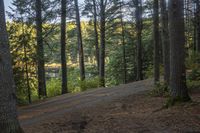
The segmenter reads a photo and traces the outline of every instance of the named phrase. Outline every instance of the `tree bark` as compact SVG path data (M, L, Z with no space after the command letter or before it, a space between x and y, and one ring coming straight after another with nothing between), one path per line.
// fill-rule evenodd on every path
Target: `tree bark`
M9 46L8 35L6 29L6 24L5 15L4 4L3 0L0 0L0 129L2 133L21 133L23 132L21 128L20 127L19 121L17 119L16 102L15 85L14 81L12 68L10 51Z
M62 73L62 94L64 94L68 92L67 81L67 69L66 54L66 11L67 1L65 0L61 0L61 57Z
M195 42L197 42L197 46L196 49L197 47L197 52L200 53L200 4L199 0L196 0L196 9L197 7L196 12L196 24L197 38L196 36L197 41Z
M25 41L21 42L23 43L24 59L25 67L25 75L26 81L27 93L28 95L27 96L29 104L33 103L32 102L31 97L31 90L29 77L28 64L27 50L27 46L25 45L27 45L26 41L24 42ZM25 34L24 36L25 33L24 28L25 30L25 25L23 21L22 22L22 28L23 32L22 30L23 34L23 40L25 39Z
M25 69L26 81L27 89L28 97L28 101L30 105L32 101L31 100L31 90L29 78L28 65L27 57L27 53L26 44L24 44L24 51L25 65ZM23 26L23 28L24 28L24 27Z
M100 45L100 75L99 73L100 81L100 86L105 87L105 7L104 0L100 0L100 40L101 38Z
M189 97L187 88L186 83L186 79L185 60L185 47L184 22L184 1L182 0L169 0L169 25L170 45L170 93L173 100L186 101L190 100L190 97Z
M123 17L123 10L122 12L123 4L123 0L122 1L120 4L121 19L121 33L122 39L123 53L123 83L126 84L127 82L127 72L126 57L126 51L125 36L125 27Z
M77 36L78 40L78 43L79 57L80 73L80 77L81 81L85 80L85 71L84 60L83 45L82 39L81 26L80 17L78 4L78 0L74 0L75 4L76 16L76 22L78 34Z
M45 68L44 53L43 42L42 25L42 5L41 0L36 0L35 6L36 8L36 29L37 33L36 34L37 38L36 36L37 42L37 55L38 57L37 56L38 63L37 61L38 65L38 92L39 98L44 97L46 97L47 96L46 91L46 85L45 72Z
M136 32L137 36L137 80L141 80L143 79L142 68L142 63L143 65L142 60L142 4L141 0L135 0L136 12L135 14L136 18L136 30L137 34Z
M160 51L159 48L159 9L158 9L159 7L158 0L154 0L153 3L153 32L154 48L154 83L155 83L159 82L160 74L159 65L160 65L159 61L160 63L160 59L159 56L160 58L159 51Z
M160 0L161 16L161 33L163 52L163 56L164 72L164 80L167 85L169 84L170 72L170 47L169 38L168 23L168 12L166 8L166 0Z
M98 27L97 19L97 15L96 2L97 1L93 0L93 4L94 14L94 27L95 39L95 43L96 55L97 67L98 75L99 73L100 66L99 59L99 40L98 36L99 38L98 34L97 25Z

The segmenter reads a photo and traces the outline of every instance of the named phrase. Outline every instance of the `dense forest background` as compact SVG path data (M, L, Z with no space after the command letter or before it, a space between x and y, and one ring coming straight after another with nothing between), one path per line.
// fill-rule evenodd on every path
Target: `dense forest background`
M160 73L161 77L164 73L164 48L162 44L164 39L162 36L163 29L163 25L159 24L157 35L154 36L155 30L155 2L146 0L123 0L108 0L107 5L103 5L100 1L89 0L79 3L76 1L68 0L66 4L66 31L66 49L64 49L66 56L67 70L66 75L68 92L78 92L97 87L102 86L102 75L105 80L105 86L112 86L144 79L155 77L159 80L159 76L154 73ZM35 16L37 15L35 2L31 0L13 0L11 8L7 14L9 18L7 22L7 29L9 34L9 38L12 57L15 82L17 87L17 91L18 103L23 104L30 103L41 98L50 97L62 94L62 67L61 59L62 55L61 37L61 20L62 14L60 6L63 1L53 0L44 0L40 1L40 21L42 29L40 34L43 45L42 49L43 55L42 60L44 61L45 73L45 88L46 94L39 96L38 87L38 74L43 71L38 72L38 58L42 58L38 54L37 37L38 35ZM199 60L198 51L200 50L199 41L199 16L197 15L199 11L198 1L185 0L184 13L187 56L186 65L188 71L187 82L193 85L199 80L200 73L198 61ZM102 47L102 10L106 15L104 16L105 44L104 48L105 52L105 73L101 74L99 57ZM157 7L158 15L158 21L162 22L162 9ZM154 45L155 38L159 44ZM162 7L162 2L156 3ZM80 45L83 49L81 52ZM82 60L82 67L80 60Z
M46 133L46 127L55 128L57 124L60 132L63 127L70 126L79 132L83 132L90 120L93 121L97 130L101 129L101 124L110 125L99 119L106 118L114 126L108 127L109 131L115 129L120 130L124 128L128 129L126 122L130 122L131 132L135 129L139 131L151 131L149 127L153 126L153 131L162 132L166 132L169 127L169 132L174 131L194 131L198 130L199 124L199 97L198 90L200 86L200 7L199 0L88 0L83 1L73 0L13 0L10 9L5 14L4 0L0 0L0 126L1 132L8 133L23 133L24 124L30 124L37 123L39 127L43 127ZM64 113L79 111L83 108L90 110L89 105L108 102L116 98L120 101L113 101L114 107L107 103L108 109L100 107L102 111L94 107L101 116L91 110L91 118L82 116L82 113L78 113L79 120L72 121L69 119L65 119ZM63 121L63 124L49 121L51 117L59 116L70 122ZM84 91L92 88L101 88L99 89L77 94L66 94ZM19 105L30 104L39 100L39 104L37 104L20 107ZM100 123L96 124L93 120L92 112ZM117 108L121 113L112 114L110 113ZM49 97L53 97L58 95L63 95L52 99L42 101ZM128 84L115 87L110 89L105 87L120 85L118 84ZM48 121L48 125L40 123L44 119ZM104 113L105 111L109 115L101 117ZM120 119L119 114L124 121L117 121ZM40 130L37 126L32 128ZM174 108L169 108L175 105L178 105ZM123 100L122 97L129 98ZM158 127L163 129L158 131ZM120 122L120 125L114 125ZM129 82L140 81L133 83Z

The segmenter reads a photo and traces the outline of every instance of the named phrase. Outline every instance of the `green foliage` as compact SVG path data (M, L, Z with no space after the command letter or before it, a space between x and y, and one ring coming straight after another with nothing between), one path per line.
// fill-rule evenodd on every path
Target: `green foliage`
M48 80L46 84L47 92L47 96L50 97L56 96L61 94L61 80L57 79L52 79Z
M198 53L194 53L190 55L186 60L186 66L189 71L187 72L189 73L188 78L190 80L200 80L200 54Z
M193 80L187 80L187 83L188 91L190 91L190 92L194 90L200 89L200 81L198 80L199 81Z
M11 50L13 58L13 65L15 80L17 88L17 96L20 103L27 102L27 79L30 80L31 92L31 97L33 101L38 100L37 91L37 84L36 39L35 40L36 34L34 23L35 19L32 14L35 12L34 6L34 2L29 2L22 0L14 0L13 9L14 12L9 14L13 22L8 24L8 27ZM95 56L95 46L94 27L93 20L81 22L84 50L85 67L86 77L86 81L80 81L80 74L78 58L77 35L76 23L74 21L74 12L72 4L70 0L67 5L69 10L67 17L69 20L67 24L67 35L66 50L68 71L67 75L69 92L78 92L93 88L99 87L99 83L97 67ZM117 0L112 1L108 1L106 11L106 53L106 62L105 66L106 86L111 86L123 83L124 79L124 66L123 51L122 38L121 15L120 9L121 1ZM45 59L46 71L52 63L58 70L60 66L60 24L58 24L57 18L60 6L58 6L58 2L54 0L52 1L48 0L42 2L43 7L42 11L43 23L43 34ZM124 20L125 57L126 61L127 82L131 82L136 80L136 59L137 55L136 50L136 36L134 19L133 18L134 10L130 10L132 13L123 12ZM143 57L143 73L145 78L152 76L153 49L152 40L152 24L150 19L144 18L142 43L143 51L142 59ZM57 77L47 80L47 93L48 97L56 96L61 94L61 74L59 73ZM92 15L93 11L91 0L87 0L84 10L85 15ZM97 7L97 20L99 20L99 7ZM25 73L26 69L28 72L28 78L26 77ZM100 31L99 27L99 23L97 23L97 30ZM27 54L25 58L25 55L24 48L26 48ZM123 5L127 8L126 1ZM25 67L26 63L28 66L27 70ZM55 23L54 25L54 19L56 19ZM100 41L100 34L99 36L99 43ZM134 6L129 8L135 8Z
M121 57L122 57L122 52L121 47L116 48L116 51L114 51L110 52L110 57L106 70L107 75L106 80L106 86L118 85L119 84L123 82L123 61Z
M143 70L144 78L151 78L153 75L153 50L154 48L152 44L153 44L152 35L153 34L152 31L152 23L150 19L147 19L143 20L143 26L142 37L143 53Z
M153 65L150 65L146 70L144 73L145 73L145 78L153 78Z
M165 83L156 83L155 87L152 91L151 89L150 95L152 96L159 97L168 97L169 95L169 89L167 84Z
M79 81L79 83L81 91L84 91L90 89L98 88L99 86L99 78L90 78L92 79L87 79L83 81Z
M35 47L33 30L31 25L26 24L22 23L18 23L12 22L14 23L7 23L7 29L9 34L10 48L12 56L13 71L15 83L16 85L16 89L18 101L19 104L27 104L28 102L28 89L30 86L30 92L34 91L37 85L36 76L36 60L35 62L36 51Z
M194 54L190 54L192 55L188 57L186 61L186 65L188 70L187 73L187 82L188 90L191 91L197 89L199 89L200 87L200 54L198 53L192 53Z
M188 74L187 78L190 80L195 80L196 81L200 80L200 64L199 59L200 59L198 55L194 54L196 55L192 56L188 59L187 60Z
M188 78L189 80L200 81L200 68L198 68L194 67L191 71L190 73L189 71Z
M90 78L92 79L87 79L83 81L80 81L80 80L76 82L76 85L72 84L72 82L68 82L68 86L69 92L73 92L71 93L83 91L90 89L91 89L99 87L99 79L97 78ZM55 97L53 96L61 95L61 80L59 79L53 79L53 78L47 81L47 93L48 97Z

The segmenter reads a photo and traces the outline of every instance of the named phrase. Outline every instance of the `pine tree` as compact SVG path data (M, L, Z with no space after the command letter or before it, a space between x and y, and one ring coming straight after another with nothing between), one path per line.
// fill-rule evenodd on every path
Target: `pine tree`
M97 13L97 7L96 0L93 0L93 9L94 15L93 13L94 21L94 27L95 37L95 41L96 55L96 59L97 63L98 75L99 73L100 64L99 57L99 41L98 28Z
M122 41L123 51L123 83L126 84L127 82L127 66L126 55L126 51L125 36L125 26L123 12L123 8L124 4L123 0L122 1L121 3L120 1L120 16L121 30Z
M158 0L154 0L153 3L153 32L154 48L154 83L158 82L160 77L160 71L159 67L160 63L159 64L160 60L160 54L159 54L160 52L159 47L160 49L159 42L159 7Z
M142 19L142 0L135 0L135 5L136 9L135 14L136 20L136 24L137 40L137 80L141 80L143 79L142 68L143 70L142 63L142 22L143 24Z
M0 124L0 128L2 133L21 133L23 132L21 128L20 129L19 121L17 120L16 101L15 87L14 83L12 67L11 62L11 57L9 47L8 35L6 29L6 23L4 9L4 4L3 0L0 0L0 74L0 100Z
M85 72L84 57L83 45L82 34L81 27L80 16L78 2L78 0L74 0L75 5L76 17L76 22L77 30L78 34L77 32L78 45L79 57L80 73L80 77L81 81L84 81L85 79Z
M44 52L44 48L43 44L44 46L43 39L43 33L42 28L43 30L42 23L42 4L41 0L36 0L35 2L36 18L36 28L37 34L36 32L37 36L36 38L37 40L37 57L38 55L37 59L38 63L37 61L38 67L38 92L39 98L44 97L48 96L47 95L46 90L46 84L45 73L45 69Z
M67 1L65 0L61 0L61 56L62 72L62 94L64 94L68 92L67 83L67 68L66 53L66 7Z
M190 100L186 84L186 77L185 58L185 44L184 25L184 1L180 0L175 1L173 0L169 0L169 26L170 46L170 92L172 99L173 102L180 101L186 101Z
M166 8L167 8L166 5L166 1L164 0L160 0L161 16L161 31L163 52L163 56L164 72L164 80L167 85L169 84L169 80L170 76L169 77L170 71L170 45L169 40L168 25L168 12Z
M200 4L199 0L196 0L196 26L197 36L196 37L197 47L196 47L198 52L200 52Z

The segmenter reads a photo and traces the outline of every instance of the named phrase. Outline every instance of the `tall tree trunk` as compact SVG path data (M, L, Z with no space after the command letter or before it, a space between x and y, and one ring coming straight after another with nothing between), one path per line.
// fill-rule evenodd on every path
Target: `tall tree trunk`
M11 58L9 46L8 37L6 29L6 26L4 4L3 0L0 0L0 129L2 133L21 133L23 132L21 128L20 127L19 122L17 119L16 102L15 85L13 75L12 67L11 62Z
M177 100L186 101L190 100L190 98L188 94L186 83L186 79L185 60L185 47L184 22L184 1L182 0L169 0L169 26L170 46L170 90L171 96L173 99L173 101Z
M25 71L26 79L27 91L28 95L28 99L29 105L32 101L31 100L31 90L29 77L28 66L27 53L26 44L24 44L24 51L25 65Z
M105 5L104 0L100 0L100 40L101 38L100 45L100 75L99 73L100 81L100 86L106 87L105 86Z
M193 51L196 52L197 38L197 21L196 10L195 8L194 17L194 23L193 36Z
M159 66L160 59L159 56L160 58L159 51L160 51L159 48L159 9L158 9L159 7L158 0L154 0L153 5L153 32L154 48L154 83L158 82L160 77L160 73Z
M168 25L168 12L166 8L166 0L160 0L161 14L161 34L162 42L163 52L163 56L164 72L164 80L167 85L169 84L170 72L170 45L169 40Z
M123 17L123 13L122 9L124 2L123 4L123 0L122 1L120 5L121 19L121 31L122 29L121 33L122 39L123 53L123 83L126 84L127 82L127 72L126 57L126 51L125 36L125 27Z
M39 98L44 97L46 97L47 96L46 91L46 86L45 71L44 54L43 42L42 27L42 5L41 0L36 0L35 7L36 5L36 28L37 34L36 32L37 40L37 49L38 63L37 61L38 65L38 92Z
M80 77L81 81L85 80L85 71L84 60L83 45L82 39L81 26L80 17L78 4L78 0L74 0L75 4L76 16L76 22L78 34L77 39L78 37L78 43L79 57L80 73Z
M31 104L32 100L31 102L31 90L29 77L28 64L27 49L27 45L26 47L27 43L25 42L23 42L24 57L25 59L25 72L26 82L27 92L28 96L27 96L29 104ZM24 28L25 30L25 25L23 21L22 20L22 25L23 35L25 34ZM25 36L23 36L23 39L24 41L25 37Z
M62 72L62 94L64 94L68 92L67 81L67 69L66 54L66 7L67 1L65 0L61 0L61 56Z
M97 13L96 4L96 0L93 0L94 15L94 26L95 38L95 42L96 56L97 65L98 75L99 73L100 64L99 61L99 43L98 32L97 28L98 24L97 21Z
M196 47L199 54L200 52L200 4L199 0L196 0L196 9L197 7L196 12L196 23L197 35L197 39L196 37L197 41L196 40L197 43L197 47Z
M142 19L142 1L140 0L135 0L136 12L135 14L136 18L136 24L137 40L137 80L141 80L143 79L142 68L142 22L143 24Z

